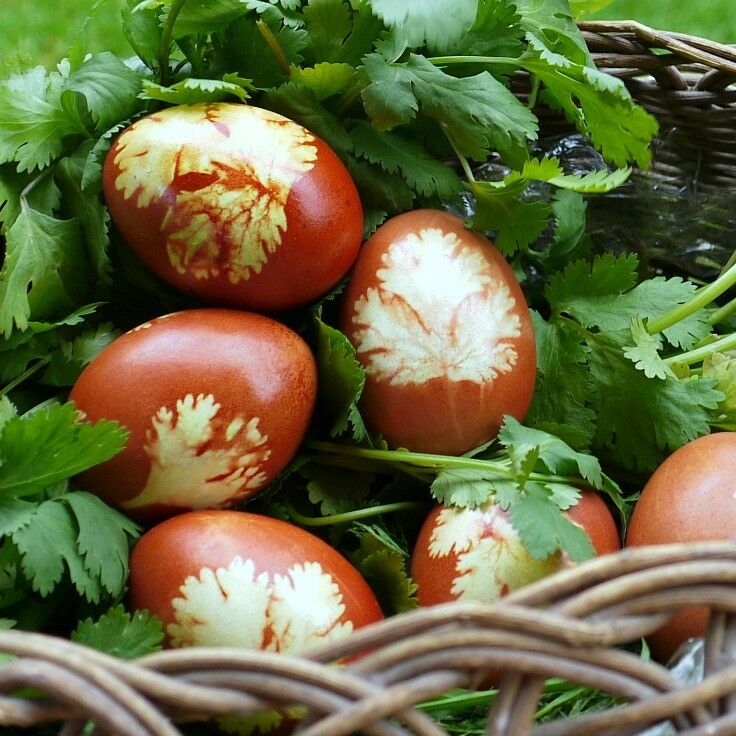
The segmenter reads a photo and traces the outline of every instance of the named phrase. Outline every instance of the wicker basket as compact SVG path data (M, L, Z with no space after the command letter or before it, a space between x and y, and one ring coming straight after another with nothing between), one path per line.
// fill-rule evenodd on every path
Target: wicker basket
M19 656L0 667L0 726L34 727L46 722L64 722L63 735L81 734L89 720L97 724L97 732L127 736L174 736L180 733L174 722L202 721L229 713L247 715L299 703L307 707L311 717L299 727L303 736L342 736L358 731L377 736L446 736L445 731L413 705L456 687L473 687L493 671L504 670L488 723L488 736L555 736L635 734L648 725L670 719L678 732L694 736L734 736L736 727L736 543L707 543L626 551L553 576L491 606L458 603L403 615L357 632L351 638L300 658L245 650L205 649L169 651L129 663L48 636L0 630L0 650ZM736 180L736 50L690 36L657 32L636 23L586 23L582 30L599 66L624 79L637 99L661 121L661 140L650 175L676 188L686 181L718 189ZM617 646L638 641L662 625L677 608L698 603L713 608L705 649L705 679L701 685L683 689L667 670ZM534 726L532 722L545 678L552 676L604 690L623 699L624 705L583 717ZM365 654L336 669L334 661L357 653ZM17 692L29 686L46 695L24 697ZM549 119L549 130L560 123Z

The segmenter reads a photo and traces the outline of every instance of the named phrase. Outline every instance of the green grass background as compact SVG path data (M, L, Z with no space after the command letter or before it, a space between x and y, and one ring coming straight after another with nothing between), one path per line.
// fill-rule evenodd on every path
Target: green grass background
M61 58L79 33L84 18L93 4L93 0L0 0L0 58L12 61L19 57L24 65L40 63L51 65ZM727 42L736 42L736 0L617 0L593 17L617 19L633 18L662 29L678 30ZM109 0L97 12L90 28L89 47L90 51L109 50L123 54L128 54L127 46L119 31L118 14L119 0Z

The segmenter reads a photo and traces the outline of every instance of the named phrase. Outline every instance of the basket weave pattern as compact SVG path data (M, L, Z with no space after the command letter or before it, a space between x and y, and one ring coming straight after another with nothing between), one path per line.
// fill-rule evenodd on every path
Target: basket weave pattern
M174 736L180 733L174 724L232 713L247 715L296 704L308 706L311 718L300 727L303 736L343 736L358 731L375 736L446 736L446 732L413 705L456 687L475 687L492 671L504 670L499 695L489 715L488 736L585 736L633 733L646 725L670 718L687 736L728 735L736 730L736 543L650 547L605 557L535 584L493 606L456 603L402 615L356 632L348 639L298 657L247 650L203 649L168 651L128 663L62 640L38 634L0 631L0 649L20 657L0 667L0 724L26 726L64 719L64 736L81 733L87 719L94 719L101 732L129 736ZM614 646L638 641L660 626L679 607L698 603L713 607L706 648L706 678L702 684L684 690L666 669ZM555 676L624 697L628 704L590 715L533 726L531 722L545 678ZM44 699L25 699L11 693L29 685L48 694ZM345 657L350 663L337 667L332 663Z
M0 650L18 657L0 667L0 726L32 727L51 721L64 723L62 736L80 735L89 719L97 723L97 732L127 736L174 736L180 733L175 723L204 720L226 714L248 715L296 704L308 707L310 718L299 726L303 736L342 736L358 731L377 736L446 736L445 731L414 705L456 687L474 687L501 669L500 692L488 717L488 736L557 736L634 734L650 724L669 719L686 736L731 736L736 733L736 544L714 543L627 551L558 574L489 606L458 603L406 614L356 632L349 639L301 657L243 650L209 649L168 651L128 663L50 636L0 630ZM651 176L676 188L686 181L705 188L736 184L736 49L681 34L659 33L635 23L586 23L582 29L598 66L623 79L637 100L659 119L662 128ZM713 612L706 642L706 677L701 685L684 689L666 669L615 646L637 642L663 624L678 608L695 604L710 606ZM545 678L553 676L600 689L623 698L628 703L604 712L536 726L532 723ZM545 131L561 130L559 119L542 117ZM17 690L28 687L42 691L44 697L22 697Z

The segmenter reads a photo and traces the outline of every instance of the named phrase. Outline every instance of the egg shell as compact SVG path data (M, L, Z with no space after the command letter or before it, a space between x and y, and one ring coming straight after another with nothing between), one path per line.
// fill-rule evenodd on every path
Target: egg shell
M163 522L144 534L133 550L130 563L130 606L136 609L148 609L163 621L169 646L243 646L295 653L326 639L335 641L346 637L354 630L383 618L378 602L368 584L345 558L318 537L286 522L246 512L228 511L200 511L183 514Z
M186 311L160 317L133 330L115 340L82 372L69 397L90 421L116 420L131 433L125 450L111 460L84 473L78 480L79 486L138 519L146 520L193 509L226 506L261 492L293 458L307 430L316 401L317 375L314 358L305 342L288 327L261 315L229 310L208 309Z
M678 449L663 462L648 481L634 509L626 541L627 548L651 545L731 540L736 534L736 432L721 432L699 438ZM705 607L694 607L683 610L666 625L648 638L653 653L661 661L667 661L688 638L704 635L709 615Z
M535 341L529 311L519 285L509 265L486 237L465 228L462 219L437 210L418 210L391 218L366 242L355 265L344 298L341 327L356 348L358 360L365 366L367 375L360 408L370 428L382 435L390 445L414 451L458 455L480 445L496 435L506 413L522 421L532 400L536 367Z
M138 121L120 133L106 158L103 173L104 195L112 218L126 241L153 272L179 290L199 296L206 303L263 311L279 311L309 303L331 289L348 271L360 248L364 218L358 192L345 166L327 144L296 123L276 113L251 106L227 103L209 103L166 108Z
M492 501L478 509L466 509L438 506L433 509L421 529L412 555L411 575L418 586L418 600L422 607L460 600L493 603L507 594L556 572L572 564L567 556L557 553L544 560L535 560L522 544L508 514ZM568 518L583 528L589 536L598 556L620 550L620 538L615 522L604 501L595 492L584 492L578 504L566 512Z

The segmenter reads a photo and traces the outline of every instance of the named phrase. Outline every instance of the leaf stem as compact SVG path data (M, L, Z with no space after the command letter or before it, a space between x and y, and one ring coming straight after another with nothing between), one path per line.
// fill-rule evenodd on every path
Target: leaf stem
M711 314L708 321L713 325L719 324L736 312L736 299L733 299Z
M319 527L352 522L381 515L406 511L420 510L426 508L426 504L417 502L398 502L371 507L368 507L349 512L320 517L311 517L303 515L295 510L290 504L284 503L291 519L302 526Z
M289 63L285 53L279 41L269 26L262 20L258 20L256 23L259 32L271 51L282 73L286 79L290 79L291 75L291 71Z
M175 23L187 0L174 0L163 27L159 60L159 83L163 86L167 86L169 81L169 67L170 51Z
M517 476L511 467L511 462L509 458L490 460L459 456L452 456L389 450L379 450L319 441L313 441L306 444L308 450L339 457L348 457L397 466L406 465L436 472L448 469L470 469L482 472L489 478L516 479ZM528 480L552 483L564 483L583 489L593 489L594 487L579 477L564 476L533 472L528 476ZM323 463L328 459L324 457L316 457L314 461Z
M648 323L647 330L650 335L658 334L682 321L703 308L708 306L717 298L736 284L736 264L734 264L713 282L697 290L692 299L685 303L676 307L671 311Z
M0 398L5 396L50 363L50 357L47 356L40 359L21 374L3 387L0 391Z
M499 57L477 56L445 56L443 57L429 57L428 61L437 66L441 66L461 64L507 65L522 66L522 57Z
M715 353L722 352L736 348L736 333L727 335L716 341L704 346L682 354L672 356L663 360L667 366L689 366L701 362L708 357Z
M453 149L461 164L471 190L476 181L468 160L460 151L455 142L445 123L440 122L440 125L448 141Z

